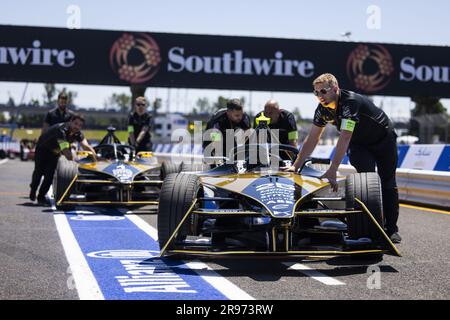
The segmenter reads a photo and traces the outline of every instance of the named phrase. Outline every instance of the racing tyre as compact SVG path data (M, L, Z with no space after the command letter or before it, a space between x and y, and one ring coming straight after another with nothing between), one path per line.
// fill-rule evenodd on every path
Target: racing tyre
M161 166L161 180L165 180L166 177L170 174L174 173L178 173L180 169L180 165L170 162L168 162L164 161Z
M347 176L346 183L346 207L349 208L362 209L360 205L354 200L357 198L362 201L383 229L384 225L381 184L378 174L374 172L367 173L358 173ZM349 214L347 218L348 230L350 238L355 239L366 237L370 238L374 241L379 241L381 236L379 230L365 213L361 213L359 214Z
M170 238L180 222L184 217L190 207L200 191L201 186L198 177L194 175L180 173L178 174L171 174L167 176L162 186L158 208L158 215L157 219L159 243L161 250ZM180 229L176 239L166 249L173 249L175 241L181 241L185 239L191 227L195 227L196 221L192 215L191 216L188 221L186 221Z
M201 172L209 170L209 166L203 163L194 162L192 163L188 163L182 162L180 166L180 172Z
M63 156L61 156L58 161L58 163L55 176L54 175L53 186L54 196L55 202L58 202L61 197L63 196L73 179L78 173L78 167L77 163L68 160ZM58 206L58 208L62 208L62 206Z

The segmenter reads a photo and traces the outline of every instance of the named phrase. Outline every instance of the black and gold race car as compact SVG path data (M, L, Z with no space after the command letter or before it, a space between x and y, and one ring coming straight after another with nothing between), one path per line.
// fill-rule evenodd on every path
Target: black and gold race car
M64 157L60 157L54 178L53 185L54 198L57 208L65 208L77 205L106 205L129 206L157 205L161 186L167 174L179 171L179 166L169 162L158 163L152 152L135 152L133 147L121 143L114 133L115 129L110 127L107 134L98 145L94 147L96 158L89 151L78 151L77 155L78 161L69 161Z
M192 171L168 175L162 185L158 211L158 232L161 255L176 256L193 255L288 255L311 256L360 255L360 257L381 258L384 253L401 256L384 231L380 180L376 173L352 174L346 177L338 177L339 193L332 192L329 182L319 179L324 172L315 169L322 160L310 159L299 173L285 172L276 168L289 165L297 155L298 149L285 145L274 146L267 145L248 145L235 148L232 154L233 160L207 170L203 164L190 164ZM185 171L190 167L184 163ZM256 159L250 159L257 153Z

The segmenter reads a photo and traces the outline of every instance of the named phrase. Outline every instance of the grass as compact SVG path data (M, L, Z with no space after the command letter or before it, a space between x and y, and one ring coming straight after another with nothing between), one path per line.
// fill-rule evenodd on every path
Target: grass
M19 141L24 138L29 139L36 139L40 136L41 128L34 128L30 129L18 129L14 130L13 138ZM105 130L82 130L85 137L89 140L96 140L100 141L108 132ZM127 131L116 131L115 133L119 140L124 142L128 140L128 135Z

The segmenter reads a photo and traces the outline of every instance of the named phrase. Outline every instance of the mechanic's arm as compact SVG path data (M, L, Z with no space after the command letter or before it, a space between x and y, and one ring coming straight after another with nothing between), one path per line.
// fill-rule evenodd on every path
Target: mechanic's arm
M84 150L89 151L91 152L95 160L97 160L96 157L96 153L94 149L88 142L86 138L84 138L80 143L81 146Z
M73 155L71 151L71 148L69 147L67 148L66 148L61 151L64 156L65 156L67 160L72 161L73 159Z
M134 126L130 124L129 123L127 130L128 128L128 134L129 134L128 138L130 145L134 146L135 144L136 146L136 140L134 134Z
M337 175L337 171L344 157L349 145L353 132L346 130L342 130L336 146L335 154L334 154L330 168L329 168L321 178L322 179L327 178L334 192L338 191L338 185L336 179Z
M304 142L302 148L299 153L293 165L294 171L295 172L297 172L300 167L302 166L305 161L307 157L309 157L314 150L319 141L320 138L323 132L325 127L320 127L313 124L311 128L310 132Z
M138 146L143 139L145 135L148 131L149 130L149 126L144 126L140 132L137 138L136 139L136 143Z
M49 125L46 121L45 123L44 121L43 126L41 130L41 135L47 131L49 127Z

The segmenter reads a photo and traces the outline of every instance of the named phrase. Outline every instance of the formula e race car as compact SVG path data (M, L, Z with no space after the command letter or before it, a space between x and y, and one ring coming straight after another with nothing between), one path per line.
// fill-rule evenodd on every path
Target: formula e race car
M383 229L382 195L380 181L377 173L361 173L338 177L339 193L333 192L328 182L319 178L325 173L317 169L318 163L329 163L329 159L309 159L298 173L284 172L278 168L290 165L299 152L296 148L286 145L253 144L235 148L223 164L204 171L194 171L204 169L204 164L191 164L192 171L168 175L162 185L158 209L158 233L161 256L208 255L285 255L316 256L359 255L359 257L380 259L384 253L401 256ZM190 165L184 164L185 171ZM252 155L257 154L256 159L252 159Z
M121 143L114 133L115 129L109 126L107 134L95 148L96 156L87 151L77 151L78 161L68 161L64 156L60 157L53 182L53 192L57 208L66 208L75 205L109 205L130 206L153 205L158 204L160 188L165 177L170 173L179 172L179 166L165 161L161 166L151 152L141 152L135 153L134 147Z

